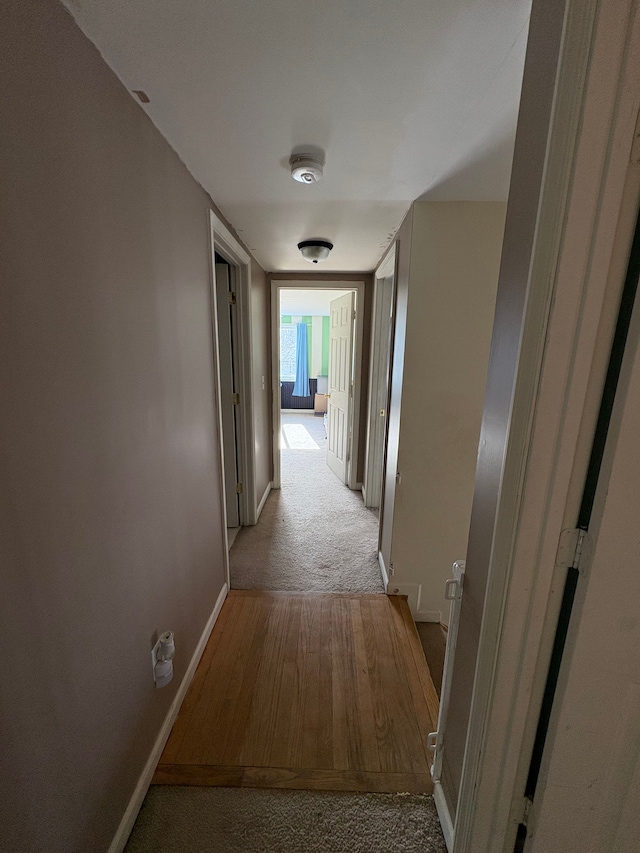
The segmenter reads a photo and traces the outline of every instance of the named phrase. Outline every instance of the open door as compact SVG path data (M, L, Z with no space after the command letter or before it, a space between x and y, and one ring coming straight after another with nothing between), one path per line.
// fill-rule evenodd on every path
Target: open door
M215 289L217 306L220 373L220 389L223 439L224 473L227 528L236 528L240 526L239 497L237 489L238 477L237 450L237 437L235 413L235 403L236 399L234 382L232 305L229 296L231 291L230 268L227 264L215 263Z
M348 479L350 435L351 425L353 340L354 336L354 293L350 292L330 302L330 317L328 399L328 426L327 463L333 472L347 485Z

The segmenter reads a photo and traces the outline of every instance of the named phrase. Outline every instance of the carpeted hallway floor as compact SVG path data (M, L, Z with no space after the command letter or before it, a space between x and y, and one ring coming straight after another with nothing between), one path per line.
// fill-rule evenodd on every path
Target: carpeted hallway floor
M347 489L326 465L326 437L322 418L309 414L282 414L282 488L271 492L257 525L241 529L230 553L231 587L237 589L259 589L316 592L353 592L372 593L384 591L377 559L378 524L375 514L364 506L361 493Z
M375 853L447 853L432 797L426 795L322 793L318 792L165 786L157 786L150 789L124 853Z

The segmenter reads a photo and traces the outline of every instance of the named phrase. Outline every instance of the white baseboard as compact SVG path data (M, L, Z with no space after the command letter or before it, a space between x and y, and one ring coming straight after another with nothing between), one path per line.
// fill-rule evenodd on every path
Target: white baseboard
M454 840L455 834L454 827L442 788L440 781L434 781L434 800L444 836L447 849L450 853L453 849Z
M378 561L384 585L385 591L386 593L389 582L389 576L385 565L383 555L379 550L378 555Z
M230 551L234 543L237 536L242 528L240 525L236 527L228 528L226 530L227 543L227 547L228 551Z
M256 523L258 521L267 499L273 486L272 480L267 485L267 486L263 495L257 507L256 514Z
M122 853L127 842L156 768L184 698L194 676L198 664L228 592L226 582L220 592L213 610L206 624L181 683L172 702L150 754L120 824L108 849L108 853Z
M418 610L413 617L416 622L434 622L441 623L441 611L436 611Z
M422 585L413 583L398 583L396 579L398 575L394 575L393 581L389 585L387 590L388 594L407 595L407 602L414 620L419 607L419 603Z

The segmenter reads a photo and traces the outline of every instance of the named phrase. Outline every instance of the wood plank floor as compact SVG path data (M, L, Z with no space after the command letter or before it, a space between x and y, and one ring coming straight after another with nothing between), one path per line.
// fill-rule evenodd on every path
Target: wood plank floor
M437 725L438 699L406 600L398 596L342 594L306 594L232 590L226 600L167 743L153 779L154 784L210 785L297 788L324 790L432 792L426 737Z

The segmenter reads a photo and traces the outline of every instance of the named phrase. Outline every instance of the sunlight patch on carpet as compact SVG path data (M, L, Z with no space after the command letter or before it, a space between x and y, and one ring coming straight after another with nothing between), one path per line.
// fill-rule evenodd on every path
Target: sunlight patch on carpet
M300 424L282 424L282 439L284 443L280 446L292 450L312 450L316 451L320 449L318 445L304 425Z

